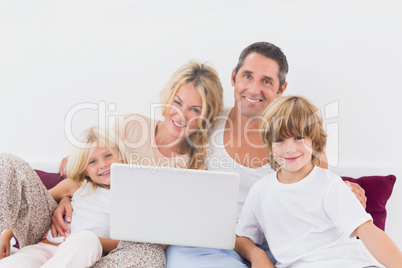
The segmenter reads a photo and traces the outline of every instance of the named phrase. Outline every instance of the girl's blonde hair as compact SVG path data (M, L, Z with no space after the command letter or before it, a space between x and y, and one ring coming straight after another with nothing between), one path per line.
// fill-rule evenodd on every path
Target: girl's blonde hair
M263 142L266 146L268 157L268 161L272 169L276 171L280 168L279 163L275 161L272 150L272 144L278 140L294 137L309 137L312 141L313 152L311 161L314 165L318 165L320 162L319 158L325 147L327 136L323 127L323 120L317 108L314 104L304 97L298 96L284 96L278 98L264 111L261 125Z
M163 117L167 115L177 92L181 86L188 83L192 83L200 95L202 100L202 111L198 123L198 129L187 138L180 148L181 153L188 153L190 158L186 168L193 169L200 169L205 168L206 153L206 149L213 124L215 123L216 119L223 107L223 91L219 77L216 71L211 67L204 63L195 60L191 60L174 73L169 81L161 93L161 100L164 105L162 112Z
M80 141L80 145L73 148L72 152L69 156L66 168L67 170L67 177L80 183L81 184L85 180L92 183L93 189L96 189L99 185L93 181L85 174L85 170L88 164L89 159L93 151L96 147L103 146L107 147L113 155L114 154L120 161L122 163L128 163L128 158L126 153L124 144L109 130L97 127L92 127L84 132L79 140ZM116 153L119 155L115 155Z

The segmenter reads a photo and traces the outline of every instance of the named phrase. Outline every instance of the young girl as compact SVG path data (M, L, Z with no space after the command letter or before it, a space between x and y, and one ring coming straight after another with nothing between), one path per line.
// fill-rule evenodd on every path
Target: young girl
M3 234L1 240L1 256L5 252L5 257L0 262L0 267L89 267L102 257L102 252L107 253L116 248L119 241L110 239L109 230L109 208L110 168L112 163L127 163L127 158L124 147L121 143L117 141L109 131L96 128L92 128L84 133L80 147L75 149L70 156L67 166L68 179L64 180L47 192L38 176L33 175L34 171L22 160L15 156L4 154L0 157L1 173L8 174L0 178L2 202L0 212L1 228L9 228ZM32 223L32 217L42 217L46 219L37 227L50 228L50 217L59 200L65 196L72 196L73 210L73 219L71 223L71 233L67 238L61 237L54 238L49 231L45 239L34 245L24 247L9 257L10 241L14 232L22 246L37 242L39 238L31 237L31 233L26 223ZM165 257L161 245L148 245L148 250L135 252L142 258L154 258L153 267L165 267ZM16 189L10 189L12 184L16 184Z
M278 98L264 113L261 129L263 141L267 147L269 164L278 173L268 175L254 184L249 193L237 226L237 236L235 250L243 257L251 262L253 267L274 267L273 263L262 250L255 246L265 237L273 254L277 261L276 267L337 267L381 267L380 262L386 267L402 267L402 253L387 235L373 224L372 219L339 176L333 174L329 171L318 167L320 154L323 150L326 143L326 135L322 125L322 120L315 106L304 97L289 96Z

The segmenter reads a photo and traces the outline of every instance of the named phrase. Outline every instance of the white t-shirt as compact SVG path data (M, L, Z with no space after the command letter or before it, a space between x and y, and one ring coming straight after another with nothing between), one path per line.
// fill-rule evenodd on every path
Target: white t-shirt
M291 184L283 184L278 181L275 174L271 174L263 178L254 185L250 191L237 226L236 235L248 237L258 245L265 237L277 262L276 267L336 268L343 267L363 267L371 265L381 266L371 255L360 240L355 237L354 230L362 224L372 219L340 177L326 170L315 166L311 173L299 182Z
M99 237L110 238L110 191L107 189L99 187L96 190L92 190L92 184L88 182L83 184L73 195L72 200L73 211L71 225L71 233L73 234L85 230L91 231Z
M228 153L224 145L224 132L227 119L232 108L225 108L218 117L212 131L209 142L207 160L207 170L223 171L230 172L237 172L240 176L240 182L238 202L238 217L239 217L244 203L250 188L259 179L266 175L274 172L268 164L258 168L253 168L247 167L235 161Z

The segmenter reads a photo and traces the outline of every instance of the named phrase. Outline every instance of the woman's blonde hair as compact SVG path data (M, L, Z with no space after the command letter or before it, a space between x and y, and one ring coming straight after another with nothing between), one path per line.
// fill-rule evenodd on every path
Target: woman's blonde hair
M278 98L264 111L261 125L263 142L266 146L268 157L268 161L272 169L276 171L280 168L279 163L275 161L272 150L272 144L278 140L294 137L307 137L312 140L312 149L313 151L311 160L314 165L318 165L320 162L319 158L325 147L327 136L323 127L323 120L317 108L314 104L304 97L298 96L284 96Z
M80 144L74 147L71 154L69 156L66 168L67 170L67 177L80 183L82 183L86 180L92 183L93 189L96 189L99 185L93 181L85 174L85 170L88 164L89 159L93 151L96 147L103 146L107 147L113 155L114 154L120 161L122 163L128 163L128 158L126 153L124 144L109 130L97 127L93 127L83 132L79 140ZM116 153L119 155L115 155Z
M202 101L202 111L198 123L198 129L186 138L186 142L183 142L180 148L180 153L188 153L190 158L186 168L195 169L200 169L205 168L206 153L206 149L213 124L223 107L223 91L219 77L216 71L205 63L201 63L195 60L191 60L174 73L169 81L161 93L161 100L164 105L162 112L163 117L167 115L177 92L181 86L188 83L192 83L201 97Z

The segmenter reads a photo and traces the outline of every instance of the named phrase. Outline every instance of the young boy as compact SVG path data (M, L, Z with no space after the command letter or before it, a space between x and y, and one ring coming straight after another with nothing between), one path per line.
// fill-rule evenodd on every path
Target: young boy
M402 253L386 234L372 223L372 219L339 176L333 174L329 171L318 167L320 152L324 151L326 137L321 118L315 106L304 97L289 96L278 98L264 113L262 127L263 142L267 147L269 164L278 173L268 175L257 182L250 190L237 226L237 236L235 250L243 257L251 262L253 267L275 267L265 252L256 246L266 238L272 252L277 261L276 267L304 267L312 268L367 267L382 267L379 262L386 267L402 267Z

